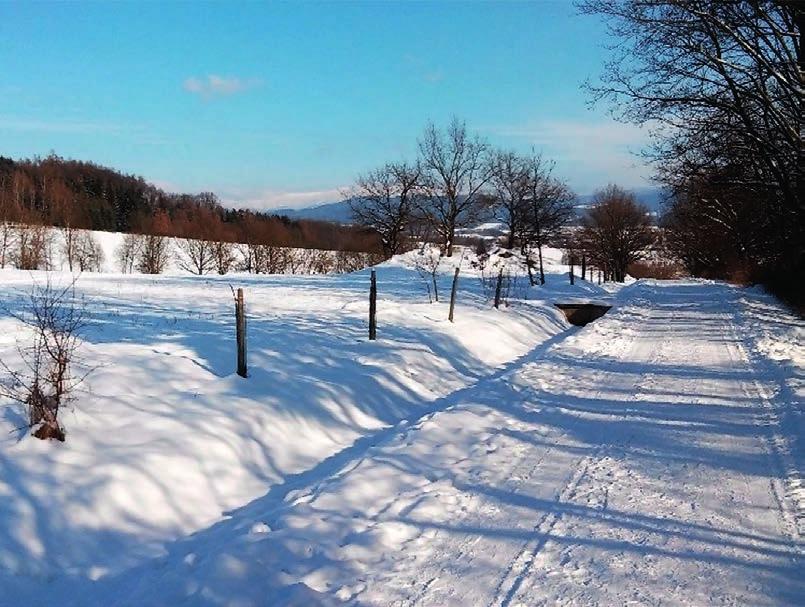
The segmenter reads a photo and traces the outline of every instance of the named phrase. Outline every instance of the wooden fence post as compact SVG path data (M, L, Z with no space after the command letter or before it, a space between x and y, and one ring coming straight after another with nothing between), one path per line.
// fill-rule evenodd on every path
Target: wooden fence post
M454 309L456 297L457 288L457 284L459 275L460 268L456 266L452 286L450 303L449 312L449 316L448 318L450 322L454 322Z
M582 254L581 267L581 278L582 280L586 280L586 255Z
M569 276L570 284L573 285L575 281L574 270L574 260L575 262L574 256L571 255L569 261L569 269L570 267Z
M247 377L247 348L245 308L243 290L242 288L238 288L235 302L236 322L237 358L237 374L242 377Z
M373 268L371 271L370 297L369 312L369 340L376 340L376 301L377 295L376 272Z
M495 309L499 309L501 297L503 277L503 268L501 268L499 274L496 287L494 305Z

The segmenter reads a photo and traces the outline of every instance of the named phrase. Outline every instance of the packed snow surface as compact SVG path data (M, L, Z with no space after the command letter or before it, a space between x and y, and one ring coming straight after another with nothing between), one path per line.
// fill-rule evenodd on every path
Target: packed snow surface
M2 408L0 430L0 605L455 605L801 605L805 596L802 403L805 392L802 323L761 292L708 282L639 282L612 293L583 280L571 287L554 257L546 287L513 286L511 305L492 310L476 270L462 270L455 324L446 321L446 303L428 303L423 279L404 257L379 266L379 340L366 341L368 271L337 277L157 277L84 274L76 285L90 315L82 349L82 365L96 367L63 420L68 434L65 444L39 442L17 429L24 421L13 406ZM245 287L248 310L250 378L235 376L231 285ZM613 302L613 311L585 328L571 328L551 304L573 298ZM4 306L23 306L27 289L44 275L8 270L0 272ZM0 357L14 364L19 323L8 315L0 318ZM440 292L448 293L451 267L440 272Z

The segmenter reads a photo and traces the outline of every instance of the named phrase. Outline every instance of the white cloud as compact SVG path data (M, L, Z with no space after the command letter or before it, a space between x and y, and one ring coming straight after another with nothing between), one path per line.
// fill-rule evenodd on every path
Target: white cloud
M189 77L183 83L184 90L193 94L196 94L204 98L209 98L217 96L229 96L256 88L262 84L262 79L254 78L245 79L237 77L227 77L211 74L204 77Z
M547 158L557 160L557 172L561 177L569 179L574 187L582 193L602 186L609 182L615 182L625 187L639 187L647 185L651 170L637 153L648 144L651 126L644 127L607 120L594 122L590 121L553 120L525 124L490 127L482 130L499 137L524 143L544 152Z
M320 203L336 202L342 199L343 188L304 191L256 190L223 190L219 195L223 202L228 206L258 210L269 210L279 208L302 208Z

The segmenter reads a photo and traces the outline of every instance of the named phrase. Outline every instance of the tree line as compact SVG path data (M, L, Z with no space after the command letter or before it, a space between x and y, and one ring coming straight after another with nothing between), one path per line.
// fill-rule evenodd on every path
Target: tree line
M573 231L566 228L575 215L574 194L566 183L553 174L553 164L538 154L525 155L493 148L486 140L469 132L464 122L454 118L444 130L429 124L418 142L418 158L413 162L392 162L359 176L347 195L355 222L370 228L378 234L385 256L391 256L410 248L419 242L437 242L444 256L451 257L461 229L474 227L484 218L496 220L505 228L504 244L508 249L519 248L525 258L532 284L545 284L543 249L547 246L566 248L574 255L587 258L614 280L624 281L628 266L642 257L656 236L650 224L648 210L629 193L613 185L597 193L593 208L582 217L582 228Z
M311 220L295 220L262 212L225 208L213 193L187 194L168 193L137 176L129 175L89 162L70 160L52 154L46 157L16 161L0 156L0 220L3 224L50 225L67 229L80 229L178 237L213 242L246 243L286 247L367 252L376 252L380 249L377 235L365 229Z
M780 295L801 305L805 300L805 236L803 176L805 157L802 129L805 110L805 53L802 36L805 3L795 0L724 1L709 0L583 0L581 11L605 17L613 39L612 56L598 83L588 86L595 97L609 102L622 120L653 126L653 145L647 155L655 163L657 179L668 187L670 198L662 223L668 246L693 275L763 283Z

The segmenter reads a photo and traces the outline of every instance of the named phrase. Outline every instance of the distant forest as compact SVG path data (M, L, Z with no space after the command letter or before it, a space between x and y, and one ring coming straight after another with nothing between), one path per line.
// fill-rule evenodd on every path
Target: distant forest
M185 238L317 249L368 252L380 251L378 236L369 229L312 220L296 220L263 212L225 208L213 193L185 194L168 193L137 176L129 175L94 163L67 159L52 154L44 158L16 160L0 156L0 220L6 221L129 233L152 234Z

